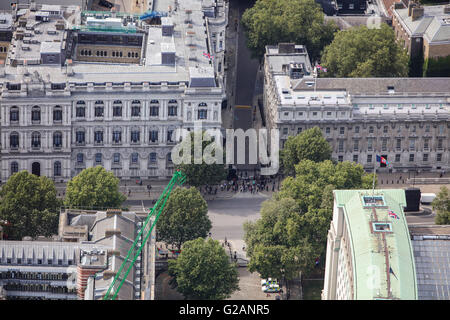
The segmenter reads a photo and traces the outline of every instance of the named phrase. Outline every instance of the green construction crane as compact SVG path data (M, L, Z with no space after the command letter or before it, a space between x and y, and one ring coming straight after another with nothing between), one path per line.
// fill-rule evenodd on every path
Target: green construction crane
M103 298L103 300L115 300L123 284L146 243L169 197L172 190L175 185L181 185L185 182L186 176L180 171L175 171L169 183L149 213L126 257ZM154 216L154 220L150 228L146 232L147 225ZM142 235L143 240L141 244L137 244L141 238Z

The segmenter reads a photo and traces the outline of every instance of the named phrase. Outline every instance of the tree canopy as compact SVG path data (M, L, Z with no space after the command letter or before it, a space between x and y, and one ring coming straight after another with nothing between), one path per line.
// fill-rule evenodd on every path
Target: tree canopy
M56 197L56 191L54 183L48 178L43 176L39 177L26 171L22 171L12 175L0 191L1 200L0 205L0 220L4 220L9 223L4 227L4 232L10 240L20 240L25 236L35 237L40 235L49 236L57 234L59 217L59 209L61 205L61 201Z
M303 160L310 160L315 162L319 162L331 159L332 150L329 144L323 136L321 131L318 127L314 127L303 132L295 136L289 136L281 153L281 158L285 174L293 174L295 170L293 166Z
M437 210L436 211L435 223L440 225L445 224L450 224L450 193L448 188L444 186L442 186L439 193L433 201L432 204L433 210Z
M68 182L66 190L66 194L64 202L65 206L72 207L99 209L110 208L119 208L126 199L126 196L120 193L119 188L119 179L115 177L113 173L108 171L99 165L82 171Z
M192 186L198 187L207 184L217 184L224 180L227 176L228 171L225 165L225 155L221 146L212 140L212 137L205 131L200 132L192 132L185 138L183 140L179 146L180 148L180 157L185 157L185 150L190 150L190 160L185 163L176 164L175 166L177 170L181 170L186 176L186 183ZM201 159L195 155L194 151L195 145L193 140L198 138L201 139ZM221 163L215 163L216 153L217 151L217 159L220 159ZM200 160L198 164L194 162L195 158ZM173 154L172 155L172 160L176 160ZM210 157L208 160L208 154Z
M296 44L306 45L309 55L313 61L319 56L323 47L332 41L334 32L338 29L333 22L325 23L321 6L313 0L257 0L254 6L244 12L241 21L246 31L247 41L247 45L251 51L253 56L260 58L265 54L265 45L276 45L281 42L293 42Z
M212 226L211 222L207 214L207 204L196 187L186 188L178 188L172 191L158 220L157 227L157 237L158 241L163 241L174 246L179 249L184 242L202 237L203 238L207 236Z
M288 280L298 275L299 270L306 276L314 267L315 259L325 256L326 245L326 239L332 216L333 206L333 189L366 189L371 187L373 175L365 173L362 166L351 162L340 162L336 164L329 160L318 163L310 160L303 160L295 166L296 177L288 177L283 180L280 192L274 194L272 199L263 203L261 211L261 218L255 222L247 222L244 226L245 234L244 238L248 248L247 252L250 259L249 268L253 271L258 271L263 277L267 276L278 277L283 274Z
M327 67L327 73L322 76L329 77L406 77L408 74L408 63L409 59L406 51L396 43L394 32L387 24L383 23L379 29L370 29L365 26L355 27L337 32L332 43L325 48L321 58L321 65Z
M176 289L188 299L211 300L222 300L230 297L233 292L239 289L238 284L239 282L238 273L235 265L229 262L229 257L224 248L220 245L218 241L210 239L206 240L200 238L184 243L183 248L177 259L169 261L169 273L173 278L172 284L178 288Z

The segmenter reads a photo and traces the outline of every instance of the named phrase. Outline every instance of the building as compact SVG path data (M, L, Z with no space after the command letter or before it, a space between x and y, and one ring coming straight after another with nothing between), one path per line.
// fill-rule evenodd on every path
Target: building
M429 58L445 57L450 55L450 5L422 6L413 2L409 3L406 9L401 1L393 5L392 12L392 25L394 29L397 40L408 52L412 58L422 56L425 60Z
M5 63L0 68L1 104L1 180L5 181L15 172L27 170L37 175L44 175L58 181L66 181L85 168L100 165L122 179L143 178L163 179L172 175L173 169L170 152L177 141L176 128L192 129L195 122L201 122L205 129L217 129L221 127L221 104L225 98L223 58L227 8L223 1L209 1L180 0L176 1L158 1L171 9L158 25L148 25L136 15L124 13L80 11L79 6L37 5L33 8L23 9L14 24L15 30Z
M124 260L138 233L145 216L140 216L132 212L122 212L117 210L95 211L66 210L61 212L59 231L59 238L52 241L0 241L0 286L6 299L44 299L77 300L101 299L105 293ZM154 234L144 247L120 291L117 299L123 300L146 299L154 299L154 258L152 254L155 250ZM77 227L81 227L83 236L74 241L73 230Z
M413 250L403 209L407 205L404 190L376 190L335 190L333 216L328 234L326 264L324 286L322 293L322 300L395 300L399 299L412 300L418 299L417 281Z
M338 15L355 14L365 14L367 7L367 0L336 0L335 5L335 9Z
M8 50L12 39L13 29L13 17L11 13L7 12L0 12L0 60L6 60Z
M288 137L299 134L304 130L317 126L322 130L324 136L332 147L332 157L339 161L351 161L359 163L368 171L373 171L376 161L376 154L381 155L389 161L388 166L376 170L392 172L450 170L449 140L450 114L450 81L446 78L315 78L305 49L300 53L294 52L295 44L290 44L292 52L286 55L284 45L266 47L264 71L264 113L266 117L267 127L280 130L280 148L283 148ZM300 72L294 72L296 63L301 65Z

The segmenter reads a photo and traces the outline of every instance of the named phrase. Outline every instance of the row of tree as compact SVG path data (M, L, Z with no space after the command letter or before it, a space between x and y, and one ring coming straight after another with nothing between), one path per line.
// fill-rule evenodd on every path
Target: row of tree
M405 50L396 43L394 32L387 24L382 23L379 29L362 26L340 31L335 23L331 21L326 22L320 5L313 0L257 0L254 6L243 13L242 22L246 30L247 44L254 57L260 58L265 54L265 45L275 45L281 42L292 42L306 46L312 62L321 60L321 65L327 67L327 77L399 77L408 75L408 56Z

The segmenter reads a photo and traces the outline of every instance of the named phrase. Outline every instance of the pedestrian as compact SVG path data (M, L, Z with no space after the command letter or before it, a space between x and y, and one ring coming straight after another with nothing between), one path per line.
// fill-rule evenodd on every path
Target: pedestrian
M227 238L225 236L225 240L224 243L227 244Z

